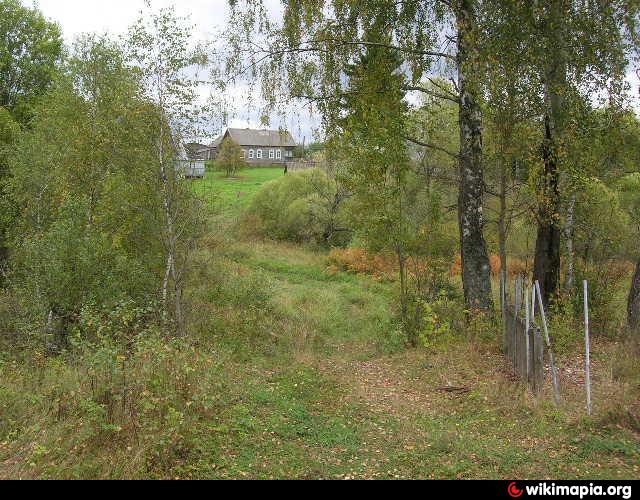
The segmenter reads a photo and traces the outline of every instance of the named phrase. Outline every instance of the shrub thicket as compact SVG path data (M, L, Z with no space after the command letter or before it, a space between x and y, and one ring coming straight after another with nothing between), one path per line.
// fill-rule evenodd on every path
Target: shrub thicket
M262 235L275 239L299 242L310 242L332 246L343 246L350 240L351 234L346 222L347 209L337 182L319 169L311 169L305 171L293 173L266 184L253 200L246 215L255 222L255 231Z

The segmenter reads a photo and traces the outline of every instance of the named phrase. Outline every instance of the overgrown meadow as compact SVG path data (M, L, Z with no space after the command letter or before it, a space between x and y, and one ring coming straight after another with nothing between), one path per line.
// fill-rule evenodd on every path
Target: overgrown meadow
M66 47L60 26L20 0L0 0L0 479L634 479L640 474L640 262L640 123L628 74L638 61L639 2L378 1L352 0L284 2L277 20L260 0L229 1L227 29L218 41L195 41L191 22L170 9L146 9L122 36L84 34ZM541 365L543 388L533 393L504 355L502 310L517 302L516 278L539 282L537 310L545 309L555 367L549 354ZM235 143L229 133L210 146L196 143L248 102L263 124L304 103L321 125L313 144L282 145L284 133L253 131L282 141L271 148ZM586 411L583 281L589 286L593 413ZM227 101L241 83L262 94L244 103ZM190 178L185 165L202 164L207 156L204 178ZM561 397L556 403L550 379L557 369ZM203 103L203 85L212 90Z
M359 251L349 269L340 269L326 250L247 234L247 210L263 182L283 179L282 169L251 169L232 180L211 172L204 181L193 181L193 189L206 199L213 215L193 262L188 282L189 338L173 340L144 320L146 312L122 304L107 317L83 317L83 328L96 330L96 342L79 344L58 356L46 356L46 346L35 339L29 351L4 350L0 366L2 380L0 458L2 477L39 478L460 478L556 477L629 478L638 474L637 399L638 372L634 354L619 342L603 339L595 342L593 358L595 415L585 417L579 342L571 342L560 356L563 404L555 408L549 387L536 399L513 377L501 356L496 326L487 320L466 325L461 317L444 337L432 339L428 347L408 348L393 306L397 283L366 264ZM468 387L468 392L454 394L437 391L444 386ZM462 307L458 301L449 307L454 311ZM455 322L456 313L442 313Z

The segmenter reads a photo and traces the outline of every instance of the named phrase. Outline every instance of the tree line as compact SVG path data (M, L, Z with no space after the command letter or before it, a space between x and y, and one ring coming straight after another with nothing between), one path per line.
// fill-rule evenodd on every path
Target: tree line
M185 335L183 287L188 257L202 226L199 203L174 169L177 148L192 126L196 84L192 68L206 64L206 55L191 48L191 31L172 9L147 10L120 40L90 34L79 36L70 48L65 47L59 26L45 19L39 9L26 7L16 0L1 0L0 5L0 89L0 184L2 209L0 219L0 284L20 303L20 318L14 318L15 333L46 331L50 350L67 346L74 333L82 335L79 324L106 322L112 310L121 308L175 335Z
M516 221L526 219L536 227L532 277L539 282L546 305L574 291L578 225L595 223L600 215L584 213L586 192L600 198L606 189L620 190L637 172L637 117L631 105L626 73L637 61L639 3L635 0L615 0L610 2L490 0L326 1L301 1L284 4L282 23L271 22L262 0L233 1L231 25L245 28L227 32L230 50L226 65L235 76L259 82L267 112L292 99L304 102L319 113L335 161L348 173L345 180L353 192L359 192L377 236L385 234L387 247L396 250L401 267L412 244L406 235L416 235L420 226L438 229L433 213L423 212L421 225L405 224L413 206L409 178L424 174L427 163L438 163L448 183L455 182L464 299L467 310L490 311L494 307L485 227L488 209L497 213L499 251L504 274L507 269L507 243ZM633 258L638 262L629 297L628 323L637 327L639 264L637 250ZM613 216L628 221L625 231L634 234L635 207L622 195L624 207ZM446 136L432 125L448 113L456 116ZM419 94L420 104L408 109L406 103ZM422 178L421 187L428 186L431 179Z

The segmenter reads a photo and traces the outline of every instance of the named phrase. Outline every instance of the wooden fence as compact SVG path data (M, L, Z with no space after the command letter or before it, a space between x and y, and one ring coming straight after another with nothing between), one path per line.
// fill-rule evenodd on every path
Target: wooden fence
M530 325L527 332L527 324L515 311L515 307L507 306L504 312L505 334L505 356L513 367L514 371L528 386L531 391L537 393L541 391L544 383L544 341L541 330L534 325Z
M506 274L501 276L501 307L503 323L503 344L505 357L512 365L515 373L524 381L532 392L537 393L541 392L544 382L544 365L546 356L550 369L555 403L559 405L561 401L561 393L557 368L539 282L535 281L530 289L526 276L517 276L515 283L514 304L508 301ZM583 285L585 340L585 381L587 414L592 415L592 403L590 365L590 343L589 324L588 283L584 280ZM536 321L537 315L542 326L542 332ZM524 321L521 315L524 308Z

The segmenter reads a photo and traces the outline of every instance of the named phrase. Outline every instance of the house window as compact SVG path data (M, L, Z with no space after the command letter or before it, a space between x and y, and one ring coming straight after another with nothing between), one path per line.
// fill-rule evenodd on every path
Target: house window
M277 151L276 149L276 159L280 160L281 158L282 160L282 152L279 148Z
M250 149L252 150L249 150L249 159L254 159L254 150Z
M272 149L270 149L269 152L269 159L274 159L275 157L275 151Z
M293 155L293 151L291 150L287 150L286 152L286 156L287 158L291 158Z
M257 159L262 159L263 155L263 151L260 149L258 149L257 152Z
M246 158L246 150L243 149L241 153L241 158L244 158L242 159Z

